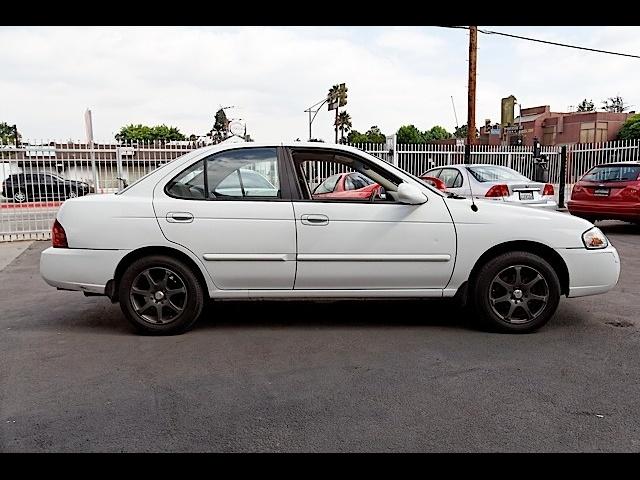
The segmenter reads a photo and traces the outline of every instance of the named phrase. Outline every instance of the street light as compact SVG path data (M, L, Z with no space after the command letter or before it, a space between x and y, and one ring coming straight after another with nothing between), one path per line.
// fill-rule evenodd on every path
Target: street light
M303 112L308 112L309 116L309 142L312 138L312 124L317 114L325 103L327 103L329 99L328 95L324 100L316 103ZM312 118L312 113L314 114Z

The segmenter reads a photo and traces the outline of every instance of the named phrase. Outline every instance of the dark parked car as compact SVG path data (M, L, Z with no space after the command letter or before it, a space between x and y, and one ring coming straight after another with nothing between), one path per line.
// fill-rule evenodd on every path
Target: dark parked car
M93 191L87 182L68 180L54 174L48 173L19 173L10 175L2 184L2 194L7 198L20 203L27 201L40 200L62 200L84 195Z

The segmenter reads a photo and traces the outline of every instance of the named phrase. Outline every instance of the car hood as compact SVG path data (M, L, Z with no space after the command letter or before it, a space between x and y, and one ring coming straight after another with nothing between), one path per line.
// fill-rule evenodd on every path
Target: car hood
M500 242L523 240L539 242L555 248L583 248L582 233L593 227L592 223L566 213L531 207L507 204L503 202L481 199L476 200L477 211L472 211L470 199L444 198L445 203L448 207L455 224L486 225L489 229L478 230L479 235L484 230L495 236L500 238Z

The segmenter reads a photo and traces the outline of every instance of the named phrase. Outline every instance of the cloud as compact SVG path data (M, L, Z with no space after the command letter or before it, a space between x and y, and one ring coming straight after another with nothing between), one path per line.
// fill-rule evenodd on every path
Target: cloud
M412 123L424 130L438 123L451 130L455 125L450 98L454 96L460 125L466 122L467 36L465 31L433 28L285 27L0 27L0 43L9 47L0 50L0 120L18 124L23 136L30 138L83 138L83 110L88 107L93 110L96 139L109 140L124 123L165 123L177 126L186 134L202 134L210 129L218 106L237 105L228 113L245 119L251 136L258 140L307 138L308 130L306 108L323 98L331 84L345 82L349 89L348 109L356 129L363 131L375 124L390 134L403 124ZM500 98L512 93L526 105L551 104L553 109L561 110L587 96L597 102L618 92L632 104L640 104L635 80L640 76L639 61L480 35L479 46L477 123L485 118L498 119ZM574 42L591 42L599 47L639 52L637 29L591 28L574 32ZM313 135L330 141L333 137L332 113L323 108L313 124ZM566 30L523 27L511 31L562 41Z

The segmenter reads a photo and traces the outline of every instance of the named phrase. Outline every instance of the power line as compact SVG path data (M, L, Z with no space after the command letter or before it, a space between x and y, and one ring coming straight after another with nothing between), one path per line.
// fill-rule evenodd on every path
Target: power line
M527 37L494 31L478 29L478 32L491 35L498 35L546 44L582 50L594 52L640 59L640 56L631 54L610 51L566 44L544 40ZM469 29L467 26L443 26L444 28Z

